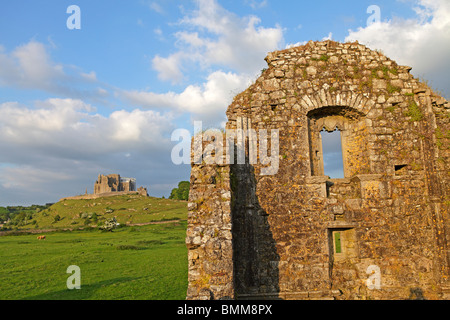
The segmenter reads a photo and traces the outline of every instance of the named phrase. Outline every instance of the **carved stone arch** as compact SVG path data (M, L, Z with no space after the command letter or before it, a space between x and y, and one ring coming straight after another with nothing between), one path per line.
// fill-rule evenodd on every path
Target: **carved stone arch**
M361 116L367 115L375 104L378 97L372 95L359 93L348 91L343 91L337 90L331 93L322 89L309 95L306 95L299 98L299 104L304 107L307 112L311 112L315 110L335 106L345 106Z

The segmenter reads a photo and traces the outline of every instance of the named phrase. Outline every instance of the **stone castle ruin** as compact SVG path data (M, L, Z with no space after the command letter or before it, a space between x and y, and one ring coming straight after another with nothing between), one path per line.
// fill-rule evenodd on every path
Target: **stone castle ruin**
M88 194L87 189L85 195L64 198L59 201L70 199L74 200L87 199L95 199L100 197L113 196L124 194L138 194L144 196L148 196L147 188L141 186L136 190L136 178L122 178L119 174L115 174L105 175L100 174L94 184L94 194Z
M136 188L136 178L123 178L118 174L111 174L106 176L100 174L94 185L94 195L101 195L123 193L130 193L137 192L139 195L148 196L147 188L142 187Z
M410 74L411 68L399 65L382 54L357 43L310 42L305 45L271 53L266 58L268 66L254 84L237 96L227 110L227 129L278 130L279 152L279 169L273 175L261 175L264 161L232 163L224 161L220 164L192 163L187 238L189 269L188 299L450 299L450 222L449 217L450 187L450 105L446 100ZM321 135L322 131L340 131L344 178L333 179L324 174L324 153ZM249 146L254 145L251 135L246 135L245 150L248 161ZM228 140L224 142L225 148L237 148Z
M113 174L105 176L100 174L94 186L94 194L97 194L111 192L123 192L136 191L136 178L123 178L118 174Z

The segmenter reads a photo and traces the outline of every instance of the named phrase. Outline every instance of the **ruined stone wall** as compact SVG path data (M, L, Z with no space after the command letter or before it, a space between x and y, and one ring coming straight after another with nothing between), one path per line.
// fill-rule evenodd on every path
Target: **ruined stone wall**
M121 191L119 190L120 180L120 175L116 174L106 175L99 175L97 180L94 185L94 194L98 194L103 193Z
M279 129L279 171L274 175L261 175L262 164L224 165L192 165L188 234L189 262L189 299L204 297L312 299L321 298L346 299L405 299L423 296L428 299L449 298L450 224L448 217L449 199L449 103L410 74L411 67L400 66L382 54L357 43L310 42L304 46L271 53L267 56L268 67L253 85L234 99L227 112L229 129L238 128L243 120L250 129ZM345 179L331 179L323 174L323 157L319 133L323 129L331 131L337 128L341 131ZM374 265L381 273L381 288L372 289L366 284ZM230 200L221 203L221 195L231 192ZM221 179L211 179L219 171Z
M97 194L113 192L129 192L136 191L135 180L133 179L128 179L124 182L121 178L119 174L111 174L109 175L99 175L97 180L94 185L94 194Z
M205 300L227 298L233 300L234 296L232 235L231 206L231 178L230 165L214 165L206 164L207 158L200 164L193 164L191 173L188 212L189 227L187 231L186 244L188 249L189 269L188 277L189 285L187 295L188 299L201 299ZM200 148L203 148L203 142L200 140Z

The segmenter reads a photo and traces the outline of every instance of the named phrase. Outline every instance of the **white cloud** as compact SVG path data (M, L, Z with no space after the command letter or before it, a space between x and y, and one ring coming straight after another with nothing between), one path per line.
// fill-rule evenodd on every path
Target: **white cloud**
M161 142L164 140L162 135L168 128L172 127L168 118L163 116L157 112L146 110L148 111L144 111L137 109L130 112L125 110L115 111L106 119L104 119L104 127L108 127L112 129L110 138L116 141L129 143L131 142L138 143L148 142L152 143Z
M251 7L251 8L257 10L255 9L260 9L266 7L268 4L268 0L259 0L261 1L253 0L246 0L245 3Z
M152 1L148 3L149 8L154 11L160 14L163 14L164 12L164 10L160 4L154 1Z
M413 19L398 19L375 23L364 28L360 28L356 31L350 31L345 40L350 41L358 40L359 42L367 45L373 49L380 49L389 57L395 60L400 64L413 67L412 73L417 76L422 76L428 79L433 79L432 86L436 86L440 90L445 91L444 94L450 97L450 78L448 74L450 70L450 61L448 58L450 55L450 2L447 0L418 0L415 9L417 16Z
M286 49L287 49L291 48L305 45L308 42L306 41L302 41L304 42L299 42L291 44L292 43L288 43L285 48Z
M92 71L88 73L83 72L79 67L71 65L65 65L53 62L45 44L32 40L15 48L8 53L3 46L0 46L0 86L16 88L28 90L40 90L49 93L56 94L72 98L84 98L88 97L94 99L100 98L105 95L98 96L97 88L91 88L98 82L96 73Z
M325 37L322 38L322 41L328 40L332 40L332 32L328 32L330 33Z
M183 78L183 74L181 70L182 59L184 58L184 54L181 52L169 56L169 57L165 58L161 57L157 55L157 56L153 58L152 63L153 68L158 72L158 79L165 81L172 81L172 83L179 83Z
M67 174L46 169L35 168L28 165L18 167L8 167L1 170L2 174L1 186L6 189L18 189L31 190L37 192L45 184L49 183L50 181L55 184L61 182L68 182L75 177Z
M113 112L107 117L94 113L95 109L81 100L67 99L50 99L43 101L37 101L32 109L15 102L8 102L0 104L0 146L6 149L30 148L45 156L59 155L65 152L69 155L77 154L79 158L88 158L93 155L112 152L120 152L124 147L143 149L154 146L159 146L162 141L169 141L164 135L168 136L169 130L173 127L170 116L164 115L154 111L137 109L130 111L121 110ZM8 160L8 154L0 154L0 162L15 163Z
M16 102L7 102L0 105L0 132L2 136L1 140L5 143L11 144L15 143L22 144L32 144L39 139L49 138L61 132L66 128L75 125L83 116L82 111L88 111L93 110L92 107L78 100L64 99L49 99L44 102L36 102L39 108L35 109L30 109L23 106Z
M100 88L97 88L97 93L99 97L106 97L108 95L108 91L106 89L102 88L98 87Z
M190 113L192 117L215 125L223 122L226 109L235 95L244 90L266 65L264 59L269 52L280 48L283 42L283 30L279 25L269 29L260 25L260 19L253 15L241 17L221 7L216 0L198 0L196 9L184 15L177 25L180 29L174 33L176 51L165 57L157 55L152 59L152 66L158 73L158 79L165 81L170 81L174 84L179 84L187 80L186 73L191 71L197 76L208 73L203 84L189 84L182 92L176 93L172 91L165 93L133 90L117 92L126 102L147 108L161 108L184 113ZM252 5L266 6L267 1L257 2L253 1Z
M161 94L143 91L124 91L120 92L121 96L128 102L132 104L148 108L164 108L173 110L177 112L191 113L195 117L199 117L207 121L215 123L222 121L225 115L226 108L232 101L233 97L249 85L249 78L244 75L239 75L230 72L226 73L222 71L215 71L208 76L206 82L202 85L189 85L183 92L179 93L170 92Z
M157 35L159 37L161 37L163 33L160 27L159 27L157 28L156 28L153 30L156 36Z
M80 73L80 76L86 80L89 81L97 81L97 77L95 72L93 71L89 72L91 73Z
M0 50L0 85L16 85L25 88L47 88L51 86L53 81L64 77L64 73L63 68L60 64L56 64L52 62L43 44L35 41L31 41L24 45L17 47L14 51L9 54L5 53L4 50Z
M180 82L183 77L183 69L189 66L205 70L212 66L232 69L238 73L254 74L264 67L264 58L268 52L278 49L283 41L283 31L281 27L267 28L260 26L260 18L253 16L240 17L220 6L216 0L199 0L197 9L183 17L178 26L187 28L174 34L177 40L176 44L179 50L165 58L156 55L152 62L154 69L158 71L160 79Z
M199 37L199 33L197 32L178 31L175 35L179 42L182 42L193 48L201 48L201 47L206 45L207 42Z

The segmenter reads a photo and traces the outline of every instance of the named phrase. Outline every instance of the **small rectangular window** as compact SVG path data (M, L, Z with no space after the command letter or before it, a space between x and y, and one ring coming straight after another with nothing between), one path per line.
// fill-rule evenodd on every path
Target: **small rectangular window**
M342 252L341 243L341 236L340 232L336 232L334 233L335 247L335 253L340 253Z

